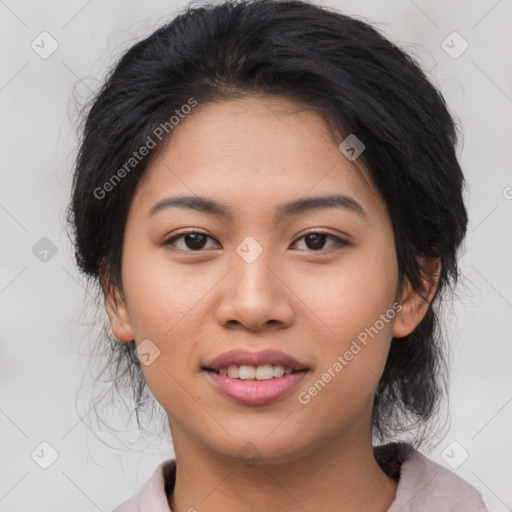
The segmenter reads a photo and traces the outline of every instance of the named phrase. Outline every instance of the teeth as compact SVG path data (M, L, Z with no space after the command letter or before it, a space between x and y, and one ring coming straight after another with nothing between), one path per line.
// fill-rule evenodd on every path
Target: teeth
M274 378L278 378L292 373L294 369L284 367L280 365L267 364L255 367L250 365L231 365L228 367L219 369L219 374L225 376L235 379L248 380L268 380Z
M255 379L256 375L256 368L252 366L246 365L241 365L238 369L238 378L244 380L246 380Z
M284 375L285 371L284 367L276 365L276 366L273 367L273 377L277 377L275 378L281 377Z
M232 365L228 367L227 371L230 378L239 378L239 367L236 365Z

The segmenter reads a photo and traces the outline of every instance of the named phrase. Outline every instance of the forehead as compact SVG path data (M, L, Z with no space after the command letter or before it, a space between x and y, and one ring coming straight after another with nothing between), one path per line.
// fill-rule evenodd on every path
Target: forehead
M230 209L233 214L262 210L273 214L276 206L301 197L338 194L351 198L368 211L383 209L383 202L360 162L348 160L338 149L339 142L322 117L310 107L283 98L252 95L240 99L200 104L174 128L168 141L148 168L137 189L134 208L148 208L169 195L196 195L216 199L220 202L233 205Z

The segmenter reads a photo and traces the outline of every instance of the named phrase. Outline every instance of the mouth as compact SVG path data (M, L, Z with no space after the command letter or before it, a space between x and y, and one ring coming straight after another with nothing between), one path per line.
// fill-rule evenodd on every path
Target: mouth
M312 369L307 365L287 354L274 350L265 350L254 352L243 349L236 349L223 353L214 359L203 363L201 370L215 390L228 399L241 405L262 405L277 401L289 395L299 384Z

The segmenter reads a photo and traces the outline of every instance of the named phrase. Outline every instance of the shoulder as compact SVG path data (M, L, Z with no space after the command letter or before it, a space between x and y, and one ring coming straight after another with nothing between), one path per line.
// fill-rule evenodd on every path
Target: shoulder
M112 512L170 512L167 499L168 494L173 491L169 486L174 486L175 476L175 459L170 459L159 464L148 479L143 484L139 492L128 499L115 508Z
M401 458L400 474L396 497L388 512L425 512L434 510L438 512L488 512L479 492L473 487L453 472L429 459L409 445L401 443L398 449L398 453Z

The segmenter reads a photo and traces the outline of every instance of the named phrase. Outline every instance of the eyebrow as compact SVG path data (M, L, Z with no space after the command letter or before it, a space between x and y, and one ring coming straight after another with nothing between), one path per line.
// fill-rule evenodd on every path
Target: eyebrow
M304 198L278 205L277 206L274 213L276 218L296 215L310 211L328 208L340 208L357 214L364 217L367 214L363 208L356 200L349 196L341 194L331 194ZM223 203L218 202L203 196L182 196L168 197L161 200L151 207L147 214L148 216L152 216L168 208L174 208L191 209L204 213L226 218L231 220L235 217L230 207Z

